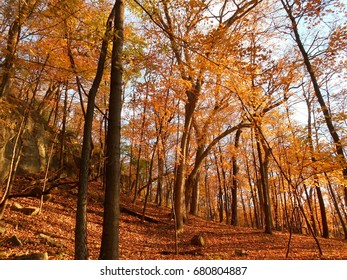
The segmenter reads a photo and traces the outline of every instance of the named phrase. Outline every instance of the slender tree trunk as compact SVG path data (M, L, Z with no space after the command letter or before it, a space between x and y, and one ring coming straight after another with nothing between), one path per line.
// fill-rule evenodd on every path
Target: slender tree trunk
M333 203L337 214L339 218L341 224L344 232L344 239L347 240L347 227L346 222L342 215L340 210L339 207L335 194L330 182L329 178L326 173L325 176L328 182L328 186L329 192L332 198Z
M249 161L247 158L246 163L246 168L248 180L249 187L250 185L251 198L253 202L254 221L254 223L252 223L252 226L254 226L259 229L260 227L259 217L258 210L258 202L257 197L256 188L254 188L254 185L252 181L251 173L249 165Z
M323 197L319 184L318 176L316 174L314 177L314 181L315 187L317 194L320 210L322 225L323 229L322 236L325 238L329 238L329 230L324 200ZM312 120L311 103L308 96L307 98L306 96L306 101L308 113L308 121L307 136L310 154L311 154L311 159L313 163L316 163L317 161L314 155L314 149L312 133ZM316 233L316 227L315 223L314 224L313 223L314 229Z
M320 255L323 255L322 249L321 248L320 243L316 236L315 237L314 232L310 223L306 215L303 207L301 204L301 202L296 190L294 190L294 194L297 204L298 208L299 208L302 215L305 221L307 227L309 231L313 237L317 245ZM300 219L300 230L302 227L302 223Z
M106 157L106 181L105 192L104 209L103 228L100 255L100 259L106 260L119 259L119 221L120 211L119 207L120 177L121 173L120 166L120 149L121 127L122 92L122 57L124 38L124 33L123 29L124 21L124 0L116 0L115 5L114 33L112 54L111 75L111 83L109 105L109 117L107 138L106 142L107 146Z
M87 197L88 189L89 167L91 145L92 127L94 114L95 100L100 83L102 79L107 52L110 33L112 28L111 23L114 17L114 12L115 8L114 7L108 19L106 30L102 43L100 55L96 75L89 93L84 129L83 142L81 156L81 160L79 176L77 209L76 216L75 239L75 259L88 259L87 230Z
M205 197L205 201L206 213L206 217L208 220L212 220L214 219L213 208L211 204L211 201L210 190L208 186L208 168L205 163L205 174L204 179Z
M310 215L312 223L313 231L316 236L317 236L318 232L317 225L316 227L316 222L314 214L314 211L312 203L312 198L308 192L307 187L305 184L303 186L308 205L310 211Z
M218 190L219 188L218 195L218 202L219 218L219 222L222 223L224 219L224 209L223 205L224 205L222 184L221 178L220 171L218 164L217 156L216 154L214 155L216 166L217 175L218 183Z
M152 178L154 161L155 156L158 144L159 138L159 136L158 136L153 148L152 154L150 162L149 173L149 175L147 183L145 198L145 200L143 208L143 212L141 221L144 222L145 216L148 200L150 193L151 186L152 182Z
M159 148L158 153L158 173L157 192L156 203L158 206L162 206L163 205L164 195L164 159L161 154L161 148Z
M226 224L230 224L231 222L231 193L230 196L228 191L227 184L227 180L226 171L224 167L224 159L222 150L220 145L218 145L218 152L220 164L220 174L218 174L219 178L219 183L223 188L223 200L225 215L226 220ZM218 169L218 166L217 155L215 155L216 161L216 165Z
M232 159L232 166L233 170L232 175L232 207L231 205L232 211L232 220L231 224L234 226L238 226L238 183L237 179L238 169L237 159L235 155L234 155ZM234 144L236 151L239 145L239 141L242 131L241 129L238 129L235 135L235 142Z
M278 195L279 195L277 186L276 185L275 181L272 175L271 178L272 180L273 178L272 194L273 207L275 208L273 209L274 215L274 226L275 230L279 230L279 202Z
M68 97L68 92L67 85L65 89L64 100L64 105L63 112L62 125L60 143L59 162L59 168L62 169L64 165L65 144L66 127L67 115Z
M295 17L291 7L285 0L281 0L283 6L291 22L292 26L292 30L294 34L295 40L297 44L303 58L304 63L309 74L314 90L315 95L321 108L328 130L333 140L335 147L336 154L337 154L341 163L342 169L342 173L344 180L347 180L347 160L343 150L343 146L332 119L332 116L327 105L325 101L319 85L317 76L311 63L310 57L305 48L298 30L298 24ZM347 206L347 186L344 184L344 190L345 202Z
M140 137L139 150L138 150L136 166L136 171L134 187L135 187L133 201L134 205L136 202L136 200L138 195L138 191L141 167L140 162L141 164L142 150L143 146L143 141L145 129L146 121L146 115L148 103L149 91L147 88L146 92L143 109L141 126Z
M241 187L240 191L240 195L242 207L244 216L243 221L244 219L243 226L248 227L249 227L248 217L247 216L247 212L246 205L242 189Z
M284 193L280 190L282 189L283 191L283 185L281 183L282 181L280 177L279 179L279 187L280 205L280 209L281 213L280 218L280 229L282 232L284 228L286 223L287 217L287 212L286 207L284 203Z

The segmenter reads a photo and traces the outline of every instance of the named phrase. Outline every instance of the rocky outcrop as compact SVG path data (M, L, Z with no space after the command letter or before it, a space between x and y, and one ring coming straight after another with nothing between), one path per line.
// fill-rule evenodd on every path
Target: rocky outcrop
M27 112L25 103L10 98L6 100L0 99L0 182L3 182L7 178L14 148L17 136L20 130L21 124L23 120L25 125L20 139L21 149L21 157L18 165L17 174L37 173L44 170L46 166L48 158L48 152L51 145L53 137L51 132L40 117L36 112Z
M47 165L50 153L53 143L57 141L56 132L50 127L42 116L33 108L29 110L27 104L11 97L4 99L0 99L0 184L5 182L8 176L14 148L17 136L19 133L22 122L24 119L24 127L23 132L19 138L21 146L21 155L16 174L20 175L35 174L46 170ZM79 162L81 146L76 140L77 136L71 132L65 132L64 171L66 175L73 176L78 174ZM58 142L54 147L53 157L50 162L50 170L57 170L59 167L60 148ZM0 198L1 196L1 188L0 190Z

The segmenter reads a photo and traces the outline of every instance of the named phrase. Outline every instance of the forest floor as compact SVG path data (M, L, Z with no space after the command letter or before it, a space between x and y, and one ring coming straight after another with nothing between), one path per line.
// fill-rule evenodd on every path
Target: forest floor
M293 234L289 254L286 258L289 237L289 233L275 232L271 235L265 234L262 230L240 227L235 227L209 221L191 215L183 233L178 234L178 254L175 253L175 233L174 224L170 216L170 210L166 208L148 204L146 215L154 220L141 222L140 218L125 212L121 213L120 228L120 258L124 260L157 259L205 259L239 259L262 260L294 259L298 260L307 259L318 259L347 260L347 242L342 240L318 238L324 255L320 255L315 240L310 236ZM47 252L49 259L61 259L68 260L74 258L74 234L77 193L77 186L62 185L55 189L51 200L43 203L42 211L37 215L27 215L18 210L18 203L22 207L38 207L41 201L36 198L17 198L11 199L6 209L4 217L0 222L0 259L13 259L22 255L38 252ZM98 259L102 228L102 186L97 183L91 183L89 189L88 220L88 240L90 259ZM130 198L122 197L121 206L131 211L142 214L143 202L138 201L136 205L130 203ZM203 246L195 246L191 244L191 239L198 234L203 235L207 243Z

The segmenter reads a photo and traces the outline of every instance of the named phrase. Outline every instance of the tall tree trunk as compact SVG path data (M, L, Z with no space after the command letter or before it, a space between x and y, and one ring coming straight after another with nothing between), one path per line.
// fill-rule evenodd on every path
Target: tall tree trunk
M108 129L106 143L107 147L106 156L106 180L104 206L103 228L100 255L100 259L119 259L119 221L120 211L119 206L120 184L121 167L120 158L121 119L122 99L122 57L124 38L124 32L123 28L124 22L124 0L116 0L115 5L114 31L112 55L111 74L111 80L109 104L109 116Z
M187 94L188 98L188 102L185 106L185 115L184 126L180 144L180 151L178 156L178 160L177 171L174 190L175 198L174 203L174 207L176 218L177 227L178 231L181 231L187 218L186 208L185 201L185 188L186 168L187 154L188 156L189 139L191 131L193 116L197 101L197 94L188 90Z
M261 187L262 185L263 200L264 204L263 207L264 215L265 229L265 233L272 234L272 215L271 210L270 197L268 179L268 170L269 152L268 148L263 145L262 145L264 149L264 158L261 148L261 141L260 137L256 132L257 148L258 156L260 173Z
M323 228L322 237L327 238L329 237L329 230L327 218L323 196L320 187L318 177L316 174L314 177L314 181L315 187L317 194L320 210L322 225ZM308 123L307 134L309 149L311 155L311 159L313 163L316 163L317 161L314 155L314 149L312 133L312 120L311 103L309 99L309 97L305 97L306 99L307 108L308 112ZM313 225L315 230L315 222Z
M96 75L89 93L84 129L79 177L78 190L78 196L76 216L75 239L75 259L88 259L87 232L87 198L88 188L89 166L91 146L92 127L94 114L95 99L103 74L106 57L110 33L112 29L112 21L114 17L114 12L115 8L114 7L108 19L106 29L102 43L101 50Z
M303 58L304 63L309 74L314 90L315 95L321 108L328 130L333 140L335 147L336 154L337 154L341 163L342 169L342 173L344 180L347 180L347 160L343 150L343 146L332 119L332 116L322 94L315 71L311 63L310 57L305 48L298 30L298 23L294 15L292 8L287 1L281 0L283 6L291 22L292 28L294 35L295 40L297 44ZM347 185L343 185L344 188L345 202L347 206Z
M238 226L238 199L237 195L238 187L238 183L237 179L238 169L237 159L235 155L234 155L232 159L232 169L233 167L232 176L232 207L231 205L232 211L232 220L231 224L234 226ZM239 145L239 141L242 131L241 129L238 129L235 135L235 142L234 144L236 151Z

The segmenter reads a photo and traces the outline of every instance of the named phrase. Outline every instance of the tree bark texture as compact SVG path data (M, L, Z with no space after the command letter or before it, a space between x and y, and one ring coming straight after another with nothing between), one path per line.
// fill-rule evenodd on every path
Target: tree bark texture
M119 258L119 223L120 209L119 205L120 183L121 168L120 157L121 120L122 98L122 57L124 38L124 32L123 28L124 22L124 0L116 0L115 5L115 15L112 56L111 73L111 83L109 103L109 117L106 144L106 180L104 206L103 228L100 254L99 258L105 260L113 260Z

